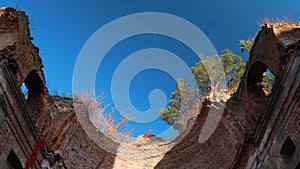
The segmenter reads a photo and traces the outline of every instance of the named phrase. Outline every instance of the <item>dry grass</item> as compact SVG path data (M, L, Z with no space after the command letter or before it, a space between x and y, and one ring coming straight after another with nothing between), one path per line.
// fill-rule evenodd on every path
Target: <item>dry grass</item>
M132 137L133 129L129 130L126 127L126 123L133 118L128 115L125 116L127 117L121 118L116 118L114 108L110 111L108 111L109 105L104 106L104 97L105 96L101 95L95 98L93 92L88 92L78 95L73 95L73 98L76 102L81 104L81 106L82 112L87 113L90 120L97 130L98 132L102 132L104 134L108 137L117 142L124 142L130 140Z
M258 22L257 20L257 24L261 27L265 25L266 24L274 23L278 22L293 23L297 23L296 19L290 14L288 16L278 17L273 18L267 17L260 18Z

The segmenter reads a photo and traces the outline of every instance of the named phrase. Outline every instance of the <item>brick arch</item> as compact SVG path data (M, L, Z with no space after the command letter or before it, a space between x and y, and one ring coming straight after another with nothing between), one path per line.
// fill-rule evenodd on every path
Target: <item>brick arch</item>
M254 62L251 63L253 64L249 64L249 69L248 67L246 74L247 72L246 79L246 84L248 95L254 93L252 92L256 92L253 94L261 94L258 92L262 91L263 85L261 84L263 80L263 73L267 71L268 68L275 77L276 77L275 73L271 70L273 69L268 66L268 65L263 62L259 60L258 60Z
M46 94L46 88L43 77L41 77L40 73L36 70L32 70L26 77L24 81L25 84L27 89L28 89L28 100L30 101L34 100L41 99L42 96Z
M246 73L246 78L243 80L246 81L245 86L245 90L247 98L246 100L248 100L247 109L251 110L249 115L250 116L245 119L247 119L249 124L255 124L259 119L264 108L267 103L268 97L266 93L263 88L265 87L262 84L263 78L263 74L268 68L268 67L264 62L260 61L252 62L252 64L249 64Z
M247 88L256 86L258 84L256 83L261 83L263 78L263 71L264 73L267 69L266 63L265 65L264 63L260 61L257 61L253 63L248 70L247 75Z
M281 58L281 54L285 51L286 47L286 44L280 40L281 39L277 37L276 33L273 28L267 25L262 27L262 30L259 31L257 35L252 48L250 52L249 65L253 65L257 62L261 62L265 64L276 77L280 72L281 70L281 62L282 62Z
M28 111L35 124L42 123L47 123L40 121L43 119L40 117L44 116L45 99L47 96L47 91L44 80L43 76L41 76L40 71L36 70L32 70L26 77L22 84L24 83L27 89L27 98L24 98L25 103Z

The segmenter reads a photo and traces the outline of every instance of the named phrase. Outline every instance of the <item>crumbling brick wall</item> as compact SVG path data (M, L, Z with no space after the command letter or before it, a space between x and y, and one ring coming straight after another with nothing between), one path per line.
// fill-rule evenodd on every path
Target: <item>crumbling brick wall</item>
M39 56L39 49L32 44L28 24L28 19L24 12L18 11L12 8L0 8L0 78L1 82L0 87L0 125L1 131L0 138L1 142L0 149L0 168L10 165L18 165L12 167L27 167L41 168L43 163L46 162L51 166L55 165L57 158L54 153L50 151L46 145L43 130L50 125L50 114L45 111L45 104L48 93L45 85L45 81L42 69L43 65ZM21 91L21 84L25 84L28 90L28 97L27 99Z

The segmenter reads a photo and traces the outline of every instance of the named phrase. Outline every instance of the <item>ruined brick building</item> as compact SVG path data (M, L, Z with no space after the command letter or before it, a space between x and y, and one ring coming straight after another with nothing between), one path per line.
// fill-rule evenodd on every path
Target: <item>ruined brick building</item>
M300 23L274 23L264 25L258 33L251 51L246 70L236 93L226 102L211 100L205 102L190 131L176 144L159 140L147 142L144 138L136 139L142 144L121 144L113 142L99 133L92 131L93 125L87 122L86 128L90 129L97 141L91 140L77 120L85 117L77 117L74 112L72 100L68 98L50 96L46 87L43 71L43 67L38 48L33 45L28 26L28 19L24 12L18 11L11 8L3 8L0 12L0 150L0 168L59 168L78 169L89 168L93 169L128 168L169 168L238 169L254 169L258 168L271 169L300 169L300 27ZM205 121L210 113L224 113L221 120L212 136L205 143L200 143L198 139ZM267 95L262 89L261 82L266 69L270 70L276 78L271 94ZM25 97L21 90L21 84L25 84L28 90L28 96ZM220 106L224 106L224 112L218 112Z

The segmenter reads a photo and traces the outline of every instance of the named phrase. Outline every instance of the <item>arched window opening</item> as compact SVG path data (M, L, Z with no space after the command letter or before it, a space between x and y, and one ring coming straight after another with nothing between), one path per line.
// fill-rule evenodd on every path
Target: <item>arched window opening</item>
M28 111L29 109L30 114L33 119L33 121L38 114L39 114L43 101L42 103L42 98L45 89L44 84L37 71L34 70L30 72L22 84L20 88L20 89L24 96L24 100L27 108Z
M260 96L262 95L267 96L271 91L274 84L275 77L270 70L264 63L260 62L255 62L251 67L248 72L247 81L247 87L248 93L253 94L256 96Z
M7 158L8 166L9 169L23 169L23 168L20 161L18 157L13 150L11 150Z
M260 62L255 62L251 67L248 72L247 81L247 89L249 96L255 98L265 96L265 94L262 89L263 89L262 83L263 79L263 73L267 70L267 66L264 63Z
M294 143L293 142L290 137L287 137L287 138L284 143L281 149L280 154L282 158L283 158L286 163L290 161L292 156L294 153L296 149L296 147Z
M28 102L37 101L39 100L43 92L43 83L38 74L37 71L33 71L29 73L29 74L25 80L22 84L21 86L21 90L24 95L25 98Z
M27 77L24 82L26 86L26 87L28 90L28 100L30 100L40 98L41 95L43 90L42 80L40 78L37 72L36 71L32 71Z

